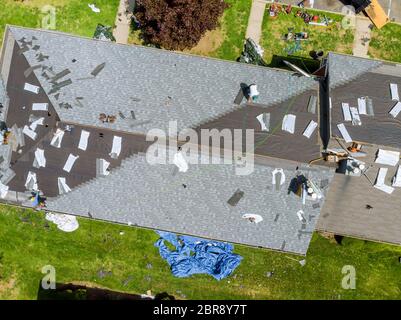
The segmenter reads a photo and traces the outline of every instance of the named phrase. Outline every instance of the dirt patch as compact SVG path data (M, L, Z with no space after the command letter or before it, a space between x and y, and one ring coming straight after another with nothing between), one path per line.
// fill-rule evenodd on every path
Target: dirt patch
M193 54L206 55L210 54L210 53L215 51L220 47L224 40L224 35L221 29L216 29L212 31L207 31L195 47L190 50L186 51Z
M2 297L8 299L14 299L17 297L18 293L18 289L16 286L16 279L13 275L10 279L6 280L0 280L0 297Z

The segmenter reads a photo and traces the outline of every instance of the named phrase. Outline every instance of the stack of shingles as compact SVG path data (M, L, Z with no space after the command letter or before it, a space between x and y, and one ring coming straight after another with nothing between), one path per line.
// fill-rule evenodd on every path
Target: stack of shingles
M386 185L385 183L385 179L388 171L388 167L383 167L379 168L376 180L374 187L386 193L390 194L394 191L394 187L401 187L401 166L399 166L397 171L392 180L392 186ZM374 163L390 166L395 166L398 164L400 157L400 152L396 151L391 151L379 149L377 153L377 157Z

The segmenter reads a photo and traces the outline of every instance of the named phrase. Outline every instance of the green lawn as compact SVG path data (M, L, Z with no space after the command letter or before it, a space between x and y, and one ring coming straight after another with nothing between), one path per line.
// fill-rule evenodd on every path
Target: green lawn
M158 237L153 231L125 226L114 225L80 218L80 228L71 234L60 231L52 224L48 228L42 213L4 206L0 206L0 299L36 299L40 280L43 276L41 270L44 265L53 265L56 269L57 282L62 283L72 282L108 288L113 290L135 293L144 293L150 289L153 294L167 292L179 299L233 299L238 298L253 299L334 299L401 298L401 265L398 261L401 251L400 247L349 239L344 239L342 245L335 244L315 233L306 260L306 264L303 268L298 262L302 257L236 245L235 252L243 256L243 260L233 275L221 281L214 280L211 276L199 275L181 279L173 277L166 262L160 258L158 251L153 245ZM341 270L344 265L353 265L356 269L356 290L344 290L341 286L342 275ZM112 272L104 278L99 277L99 271ZM270 271L275 272L271 278L265 275ZM123 282L132 279L124 286Z
M247 25L251 7L252 0L224 0L229 6L225 11L220 21L220 26L215 30L207 32L197 45L197 46L189 50L184 50L184 52L218 58L228 60L236 60L241 54L245 37ZM134 44L143 44L140 35L140 30L131 31L129 43Z
M379 30L373 29L371 36L371 40L369 50L369 55L374 58L382 59L397 62L401 62L401 24L389 23Z
M48 4L56 7L56 30L84 36L92 37L98 23L114 26L119 0L96 0L96 6L102 11L99 13L92 12L88 5L92 1L72 0L26 0L24 3L16 2L12 0L2 0L0 3L0 42L4 33L4 29L6 24L37 28L41 27L42 21L44 14L40 12L43 6Z
M294 33L303 32L308 32L309 36L309 40L305 41L301 41L301 49L293 54L295 56L310 58L309 51L316 50L314 51L323 50L326 55L330 51L352 54L352 46L354 37L352 29L344 30L341 25L341 21L344 16L311 10L307 10L308 13L312 13L321 16L323 15L335 21L328 26L316 26L306 24L303 19L294 15L298 8L294 8L291 14L280 13L278 17L274 19L269 16L268 9L265 13L263 23L261 45L265 51L264 56L266 62L270 63L274 55L281 56L287 56L289 48L294 45L294 41L288 41L282 40L283 36L288 33L288 28L294 28Z

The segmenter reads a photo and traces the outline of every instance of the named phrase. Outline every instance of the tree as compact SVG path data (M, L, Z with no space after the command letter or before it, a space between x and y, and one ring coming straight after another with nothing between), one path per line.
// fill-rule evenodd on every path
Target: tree
M195 46L206 31L215 29L218 25L220 17L228 5L222 0L137 0L135 12L135 17L139 22L143 38L148 42L166 49L173 50L181 50Z

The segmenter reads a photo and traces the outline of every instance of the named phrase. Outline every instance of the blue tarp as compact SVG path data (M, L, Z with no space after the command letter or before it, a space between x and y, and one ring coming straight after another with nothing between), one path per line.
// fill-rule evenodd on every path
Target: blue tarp
M204 273L212 275L215 279L220 280L230 275L241 262L242 257L232 253L234 246L228 243L211 241L205 239L188 236L178 236L173 233L158 231L156 232L160 235L160 239L154 245L159 248L160 256L167 261L171 268L173 275L177 277L187 277L193 274ZM175 251L170 250L165 243L166 240L175 247Z

